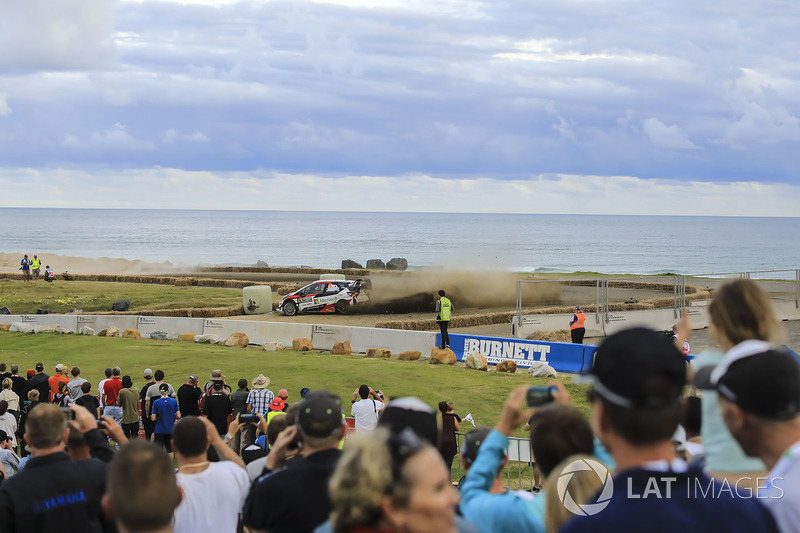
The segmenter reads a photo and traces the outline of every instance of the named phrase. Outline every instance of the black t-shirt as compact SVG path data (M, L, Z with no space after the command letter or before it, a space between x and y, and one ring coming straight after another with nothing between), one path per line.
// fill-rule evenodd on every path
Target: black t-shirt
M226 434L228 429L228 416L232 411L230 397L220 391L219 393L214 393L207 397L204 404L203 412L215 426L220 435Z
M328 519L332 509L328 489L328 482L340 456L340 450L330 449L312 454L301 460L290 463L285 468L260 479L252 485L243 510L243 523L250 528L269 531L273 533L310 533Z
M10 372L7 372L0 374L0 389L2 386L2 381L7 378L9 378L11 377L11 373Z
M155 384L155 381L149 381L144 385L140 391L141 409L143 421L146 420L150 421L150 412L146 412L146 397L147 391L149 387Z
M75 400L75 403L84 407L90 411L93 416L97 416L97 411L99 407L99 402L96 396L85 394Z
M50 398L50 388L48 380L50 376L45 373L36 373L28 382L28 386L29 390L37 389L40 393L39 401L44 402L49 402Z
M183 384L177 391L177 398L179 405L180 412L182 417L191 416L199 416L200 412L198 402L202 393L201 388L188 384Z
M18 375L14 375L10 378L12 381L12 391L19 396L20 407L28 400L27 394L28 392L28 381L24 378Z

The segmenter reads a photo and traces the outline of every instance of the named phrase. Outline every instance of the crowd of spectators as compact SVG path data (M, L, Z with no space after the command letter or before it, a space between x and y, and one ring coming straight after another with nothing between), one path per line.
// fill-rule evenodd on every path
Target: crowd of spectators
M458 450L453 437L462 430L452 404L442 400L436 409L415 397L388 397L365 384L354 390L349 408L331 391L302 389L299 400L290 404L288 390L270 391L270 378L262 374L228 387L222 370L213 370L204 386L194 373L176 391L161 370L144 369L142 388L118 367L108 368L95 394L79 369L58 364L50 377L39 362L28 380L19 376L19 366L0 364L0 531L107 531L389 533L641 531L800 531L800 366L796 356L779 345L781 329L764 294L749 280L736 280L717 289L708 314L721 351L704 353L689 365L677 344L654 330L636 327L611 335L599 345L588 381L589 418L573 406L570 393L559 381L551 384L552 402L531 409L527 404L528 385L512 390L493 428L482 426L465 432ZM530 439L532 462L543 480L542 491L511 490L504 481L510 439L524 424ZM466 474L453 485L450 469L456 454ZM682 342L689 336L686 317L676 331ZM347 438L346 415L353 415L355 432Z

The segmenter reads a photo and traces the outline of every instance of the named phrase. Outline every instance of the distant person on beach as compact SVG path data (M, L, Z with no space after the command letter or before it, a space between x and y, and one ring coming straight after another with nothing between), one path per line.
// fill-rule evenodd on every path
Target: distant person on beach
M26 253L20 263L21 265L20 270L24 271L23 272L24 278L27 282L31 277L30 268L31 264L31 260L29 259Z
M31 267L34 280L35 279L39 279L41 265L41 261L39 260L37 255L33 255L35 256L31 262Z
M48 282L52 282L55 278L55 274L54 272L48 264L45 268L45 275L44 279Z
M575 311L570 320L570 330L572 343L582 345L585 333L585 315L582 311L581 306L575 306Z
M439 290L438 294L440 297L436 303L435 310L437 314L436 320L440 328L441 334L441 341L440 348L442 349L449 348L449 339L448 328L453 309L453 306L451 302L445 295L446 294L444 290Z

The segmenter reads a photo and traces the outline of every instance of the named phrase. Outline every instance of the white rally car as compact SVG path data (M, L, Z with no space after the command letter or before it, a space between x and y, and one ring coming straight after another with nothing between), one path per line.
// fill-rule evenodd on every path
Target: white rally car
M287 316L293 316L298 313L347 313L352 306L366 302L369 298L365 291L371 286L369 280L359 280L354 281L336 280L323 280L312 283L298 290L283 297L277 306L277 310Z

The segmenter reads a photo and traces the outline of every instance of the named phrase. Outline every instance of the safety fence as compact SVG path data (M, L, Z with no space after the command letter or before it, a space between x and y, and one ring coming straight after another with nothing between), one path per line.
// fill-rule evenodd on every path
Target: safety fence
M509 443L507 452L509 461L503 476L505 486L511 490L532 491L535 485L534 470L529 438L508 437ZM456 466L451 471L455 482L459 481L466 473L458 457L455 459ZM459 455L461 451L465 434L457 431L456 436Z

